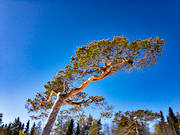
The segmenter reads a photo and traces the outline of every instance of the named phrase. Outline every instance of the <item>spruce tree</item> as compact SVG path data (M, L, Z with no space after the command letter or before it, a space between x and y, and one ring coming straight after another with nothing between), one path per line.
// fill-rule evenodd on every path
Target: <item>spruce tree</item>
M178 121L178 129L180 133L180 116L179 112L177 112L176 117Z
M101 124L101 120L97 120L99 121L95 120L93 123L91 128L89 132L89 135L99 135L102 133L100 132L102 125Z
M2 119L3 115L4 114L0 113L0 126L2 123Z
M10 135L11 125L13 124L9 123L7 129L7 135Z
M30 134L31 135L35 135L35 127L36 127L35 123L34 123L31 129Z
M56 122L53 130L54 134L63 135L65 135L68 129L68 128L70 121L67 119L70 119L70 117L66 117L66 114L64 117L63 112L62 110L60 113L62 115L59 115Z
M89 130L90 130L93 122L93 118L90 114L89 117L84 120L83 121L81 127L81 135L88 135L89 134Z
M66 133L66 135L73 135L74 120L72 118L68 127L68 129Z
M159 123L155 123L154 128L154 133L153 131L152 135L165 135L162 131L161 127L160 127Z
M80 135L80 127L78 122L77 125L75 135Z
M159 128L162 134L164 135L168 135L167 127L167 123L165 122L163 113L164 112L160 111L160 117Z
M26 133L28 135L29 133L29 128L30 122L29 119L26 125L26 127L24 133L25 134Z
M173 112L172 108L170 106L169 109L169 114L167 118L169 130L172 135L180 135L180 133L178 125L178 121L174 113Z
M21 127L21 130L24 130L24 122Z
M10 127L9 132L10 130L9 135L19 135L19 131L21 130L22 124L20 121L19 117L17 118L15 118L15 120Z

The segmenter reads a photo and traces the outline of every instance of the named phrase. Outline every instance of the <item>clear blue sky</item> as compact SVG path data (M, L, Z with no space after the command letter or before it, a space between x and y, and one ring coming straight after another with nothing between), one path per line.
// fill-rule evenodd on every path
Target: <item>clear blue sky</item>
M90 42L94 40L98 40L110 38L123 35L127 37L131 40L142 39L158 36L166 41L165 50L158 64L141 72L140 71L129 74L127 73L120 73L111 78L109 77L96 83L92 83L86 90L92 95L103 95L109 103L115 106L115 110L122 110L149 109L155 111L162 111L166 114L170 105L175 112L180 112L180 47L179 43L180 17L180 9L178 0L118 0L68 0L70 1L56 0L0 0L0 112L4 114L3 121L6 123L13 120L18 116L24 121L29 119L27 111L24 106L27 98L34 96L36 92L43 90L43 84L52 79L58 70L63 69L65 64L69 63L70 58L74 53L76 47Z

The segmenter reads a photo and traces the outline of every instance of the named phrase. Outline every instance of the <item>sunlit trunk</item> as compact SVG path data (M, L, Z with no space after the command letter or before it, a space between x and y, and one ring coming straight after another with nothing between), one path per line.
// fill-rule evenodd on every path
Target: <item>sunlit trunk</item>
M53 107L52 107L48 117L45 124L41 135L50 135L50 133L56 119L56 118L61 106L63 105L63 100L58 94L55 102L53 105Z

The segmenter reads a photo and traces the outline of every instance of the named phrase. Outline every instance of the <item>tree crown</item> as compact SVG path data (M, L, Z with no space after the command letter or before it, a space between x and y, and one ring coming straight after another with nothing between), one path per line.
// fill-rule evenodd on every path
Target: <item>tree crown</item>
M155 39L150 38L145 40L138 40L131 42L126 38L122 36L123 37L114 37L113 40L107 39L108 40L95 41L83 46L78 48L75 52L75 56L71 56L71 61L69 65L66 65L64 69L59 71L55 77L53 81L49 81L45 86L45 91L41 93L37 93L34 99L27 99L27 109L31 112L37 112L40 110L46 110L51 108L54 101L54 99L50 100L46 102L49 97L52 98L52 92L56 93L60 93L61 97L65 99L65 103L68 104L73 105L77 107L87 107L91 104L97 105L99 106L104 104L104 98L100 96L87 96L89 95L81 91L91 82L100 80L106 77L114 74L118 71L131 71L135 69L142 69L150 66L158 62L158 58L161 54L163 50L164 43L163 39L159 39L157 36ZM40 116L44 116L46 114L42 112Z

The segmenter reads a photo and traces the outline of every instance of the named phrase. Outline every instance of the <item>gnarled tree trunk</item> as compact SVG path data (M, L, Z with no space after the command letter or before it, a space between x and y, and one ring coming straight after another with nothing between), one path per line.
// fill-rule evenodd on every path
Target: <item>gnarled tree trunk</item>
M56 119L56 118L61 106L63 105L64 101L65 100L60 97L60 93L58 93L57 96L55 103L54 103L52 108L51 109L50 113L47 119L45 124L41 135L50 135L50 133Z
M60 107L65 103L63 102L67 103L66 99L67 101L68 99L82 91L89 83L93 81L97 81L102 79L106 77L111 71L111 67L112 69L111 65L110 67L106 68L106 72L105 70L101 75L97 76L93 76L89 77L89 79L84 82L80 87L74 89L63 97L64 98L60 97L60 93L57 94L57 97L55 102L52 108L51 109L50 113L47 119L41 135L49 135L53 126L54 123L56 119L56 117L60 109Z

